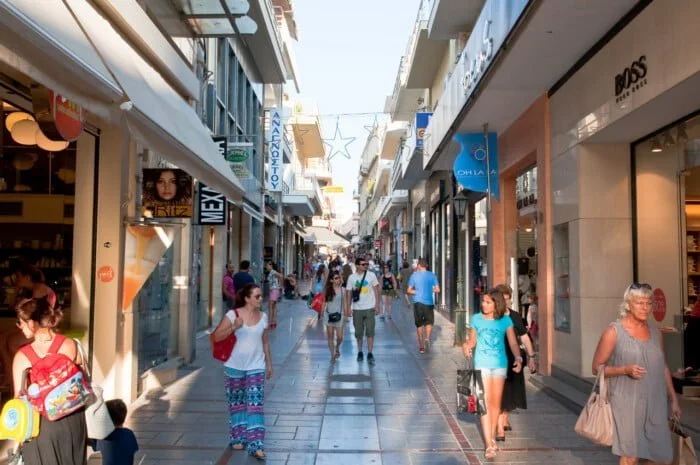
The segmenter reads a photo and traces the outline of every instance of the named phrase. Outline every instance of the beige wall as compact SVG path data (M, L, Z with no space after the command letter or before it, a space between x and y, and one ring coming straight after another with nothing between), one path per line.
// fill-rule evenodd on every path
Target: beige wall
M551 160L549 149L549 104L546 96L542 96L529 107L499 138L500 201L492 201L489 228L489 267L493 284L509 282L510 272L510 257L517 257L516 231L519 213L517 209L515 180L520 173L535 163L538 169L537 240L538 261L537 268L538 310L540 370L548 374L552 356L552 316L553 296L551 246L550 182Z
M633 278L633 254L630 147L632 141L698 108L685 109L691 99L667 101L663 114L649 114L645 106L700 73L700 37L697 33L697 19L700 15L700 2L693 0L673 0L666 2L653 2L560 88L551 98L552 152L552 216L554 225L569 224L571 320L571 333L554 331L554 364L578 376L590 376L592 356L601 333L607 324L616 318L623 292ZM637 184L640 205L637 237L639 256L638 272L640 280L665 289L669 314L663 324L673 324L674 314L680 313L680 205L678 180L679 162L664 153L663 157L644 156L639 160ZM622 102L615 100L614 77L642 55L646 56L648 71L645 85L633 92ZM592 143L588 140L595 136L599 139L615 143ZM679 351L678 342L670 351L667 339L667 352ZM653 126L640 130L640 124L648 124L653 120ZM638 118L643 111L647 118ZM638 124L629 125L630 118Z

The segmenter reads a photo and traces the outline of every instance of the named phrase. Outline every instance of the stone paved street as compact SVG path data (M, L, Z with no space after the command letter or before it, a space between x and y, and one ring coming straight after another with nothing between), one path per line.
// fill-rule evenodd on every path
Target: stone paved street
M452 346L453 326L437 314L434 341L429 354L418 354L412 317L403 301L395 301L392 321L377 320L376 366L355 362L356 346L351 325L347 325L341 360L331 365L323 329L302 301L284 301L280 305L279 327L271 335L275 375L267 385L265 405L267 430L265 445L269 465L439 465L484 463L483 446L475 418L465 415L455 416L455 371L463 362L460 350ZM199 360L182 371L182 377L161 392L152 394L133 405L129 425L135 430L145 457L143 465L245 464L258 462L241 452L227 450L227 420L221 366L208 356L208 338L198 339ZM576 415L530 385L529 409L512 415L513 430L497 458L489 463L548 464L612 464L617 462L609 452L578 437L572 430Z

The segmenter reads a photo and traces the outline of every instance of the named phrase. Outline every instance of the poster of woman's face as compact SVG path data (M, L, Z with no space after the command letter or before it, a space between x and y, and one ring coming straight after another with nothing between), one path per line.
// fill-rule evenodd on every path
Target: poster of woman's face
M154 218L180 218L192 216L192 177L180 169L160 168L156 169L143 169L143 207L150 212Z

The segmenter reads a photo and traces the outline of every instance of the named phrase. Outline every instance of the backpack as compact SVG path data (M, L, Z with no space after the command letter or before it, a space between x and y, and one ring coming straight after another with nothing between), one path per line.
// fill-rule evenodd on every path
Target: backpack
M26 389L25 394L26 398L38 412L50 421L55 421L69 415L86 405L91 398L92 392L88 379L80 368L67 356L58 352L66 337L57 333L47 353L43 358L39 357L30 345L23 346L20 350L29 360L31 364L29 371L29 385Z

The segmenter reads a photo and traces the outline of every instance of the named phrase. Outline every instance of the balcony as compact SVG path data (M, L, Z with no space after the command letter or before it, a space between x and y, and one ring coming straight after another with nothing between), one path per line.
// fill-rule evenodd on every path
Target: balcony
M385 217L394 217L408 205L409 201L409 190L396 190L396 189L392 191L389 204L388 205L385 213Z
M385 105L385 112L389 113L393 121L409 121L411 117L423 104L427 99L427 92L426 88L416 89L407 88L408 74L409 68L408 57L404 55L401 59L394 88L392 95L387 98Z
M393 160L396 158L400 148L402 139L405 137L407 129L409 126L407 122L399 121L395 121L388 123L382 132L379 153L380 160Z
M375 182L374 189L374 193L378 194L382 194L389 190L387 187L391 180L391 173L393 164L393 160L386 160L380 159L377 166Z
M407 89L424 89L432 87L437 71L440 67L449 44L448 40L437 40L429 37L428 30L429 19L434 0L423 0L418 15L413 31L409 40L406 63L407 67L406 85Z
M428 22L428 36L434 40L444 40L456 38L462 32L470 31L476 22L486 0L433 0Z
M430 175L430 171L423 169L423 150L417 140L414 135L414 137L407 139L402 150L397 158L394 162L392 169L392 182L391 186L393 190L412 189L417 183L428 179ZM409 129L409 133L415 134L415 123L412 123Z
M305 167L305 173L312 175L318 180L328 182L332 182L332 175L331 166L329 162L324 158L311 158L306 160Z
M247 14L258 26L257 31L253 34L246 37L246 42L255 61L257 67L260 72L263 83L282 84L286 82L288 75L283 54L284 43L277 25L277 19L269 0L249 0L250 8Z
M300 159L319 158L325 158L326 151L317 106L311 102L296 101L293 105L288 123L291 126L298 155Z
M391 196L384 196L379 199L376 205L371 218L371 223L372 227L381 219L386 215L386 211L391 201Z

